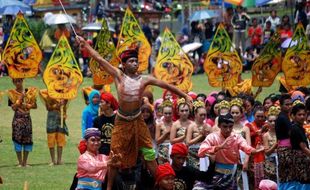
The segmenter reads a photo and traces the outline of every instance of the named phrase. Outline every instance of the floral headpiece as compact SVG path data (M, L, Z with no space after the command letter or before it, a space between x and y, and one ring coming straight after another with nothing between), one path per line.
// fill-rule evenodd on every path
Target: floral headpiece
M241 108L243 108L243 102L241 98L235 98L231 100L230 103L231 108L233 106L237 106Z
M281 111L281 108L278 106L271 106L268 111L268 116L272 115L277 116L278 116Z
M173 103L169 100L166 100L162 102L160 106L162 107L160 108L169 107L173 107Z
M186 100L183 98L179 98L177 101L177 105L178 107L182 104L186 104Z
M230 103L227 101L226 100L222 100L219 104L219 110L223 109L227 108L225 109L230 109Z
M194 101L193 104L194 111L195 111L199 108L204 108L205 106L204 102L200 101Z
M304 102L300 101L302 100L297 99L293 102L292 106L294 106L298 104L303 104L304 106Z

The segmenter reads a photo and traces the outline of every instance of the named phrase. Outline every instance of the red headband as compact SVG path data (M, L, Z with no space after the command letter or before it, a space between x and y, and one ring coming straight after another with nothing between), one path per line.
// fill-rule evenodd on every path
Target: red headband
M172 176L176 176L176 175L173 169L169 163L164 163L166 164L162 164L158 166L156 170L156 174L155 178L156 180L156 184L158 184L164 177L172 175Z
M113 110L117 110L118 108L118 103L114 96L110 93L106 92L103 92L101 95L101 100L103 100L109 103L109 105L110 103Z
M138 51L133 49L128 49L130 50L126 50L121 53L120 58L123 63L125 63L128 59L133 57L138 58Z
M177 143L172 146L171 155L180 154L178 155L187 156L188 154L188 147L183 143Z

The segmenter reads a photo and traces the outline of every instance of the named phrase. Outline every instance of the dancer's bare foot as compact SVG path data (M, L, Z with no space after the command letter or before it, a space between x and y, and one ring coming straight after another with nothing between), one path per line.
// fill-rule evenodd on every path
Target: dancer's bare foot
M58 160L57 165L63 165L65 163L63 161L59 161Z

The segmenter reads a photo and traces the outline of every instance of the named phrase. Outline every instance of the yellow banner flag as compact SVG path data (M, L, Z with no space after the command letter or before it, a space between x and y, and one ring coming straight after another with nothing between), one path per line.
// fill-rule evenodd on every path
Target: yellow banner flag
M42 59L42 53L31 31L30 30L28 25L22 13L19 12L16 18L7 43L3 52L3 59L8 69L9 76L12 78L28 78L35 77L38 72L40 62Z
M97 37L95 48L103 58L107 60L112 66L117 67L119 63L119 61L116 56L115 47L113 43L107 23L104 18L102 21L102 27L100 32L98 36ZM100 85L111 84L113 81L113 77L110 75L104 70L99 67L99 63L98 63L93 59L91 59L90 64L90 69L93 75L93 81L95 85Z
M213 87L231 87L237 84L238 80L238 76L242 73L242 63L238 54L236 50L232 47L232 43L225 29L223 24L221 23L218 27L214 37L206 58L204 64L204 69L208 77L209 84Z
M43 79L47 87L48 93L51 98L58 99L72 99L76 97L78 88L81 84L83 80L82 74L69 44L65 36L62 35L48 63L43 75Z
M310 61L309 57L310 53L310 49L308 44L308 40L303 27L301 23L299 23L296 28L292 39L285 55L282 65L282 69L284 73L286 81L288 85L297 86L305 86L310 84Z
M252 72L252 85L256 87L267 87L271 86L277 75L280 71L281 70L281 66L282 56L280 47L281 45L281 39L279 34L275 33L272 37L270 41L266 44L260 55L255 61L253 65L251 70Z
M175 86L181 90L185 92L189 92L192 88L192 83L191 78L193 71L193 66L191 62L180 46L177 42L175 38L170 31L166 27L163 37L161 47L160 47L155 67L154 72L155 78L165 81L170 84Z
M148 67L149 61L149 57L151 54L151 47L146 37L145 36L133 14L129 8L127 8L122 24L121 33L120 31L117 47L117 52L118 58L123 51L128 49L128 48L137 46L139 49L138 55L139 67L138 72L140 72L145 71Z

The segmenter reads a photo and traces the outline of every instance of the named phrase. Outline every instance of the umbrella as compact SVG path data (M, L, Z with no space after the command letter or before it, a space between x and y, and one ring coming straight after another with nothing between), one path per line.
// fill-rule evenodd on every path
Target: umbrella
M186 53L191 52L189 51L193 51L201 47L202 45L202 43L196 42L188 44L187 44L182 47L183 51Z
M287 38L281 45L282 48L288 48L294 46L298 44L298 41L296 40L293 41L292 38Z
M90 23L88 24L82 28L82 30L87 31L100 31L102 27L102 23ZM109 27L109 31L111 32L115 32L115 29L110 26Z
M204 9L206 10L202 10L196 11L190 16L190 21L198 21L200 20L212 18L218 16L218 15L215 11Z
M46 20L45 23L49 25L55 25L59 24L74 23L75 25L76 21L73 17L72 17L68 15L62 14L52 14L54 15L50 15Z
M17 15L18 12L26 13L27 12L31 12L31 9L23 8L16 6L8 6L4 8L2 14L3 15Z
M256 6L262 6L266 4L272 0L256 0L255 3Z
M15 9L15 11L18 7L19 9L20 10L25 13L27 11L31 11L31 7L24 3L20 1L14 0L0 0L0 14L3 14L6 9L6 8L11 7L10 10Z

